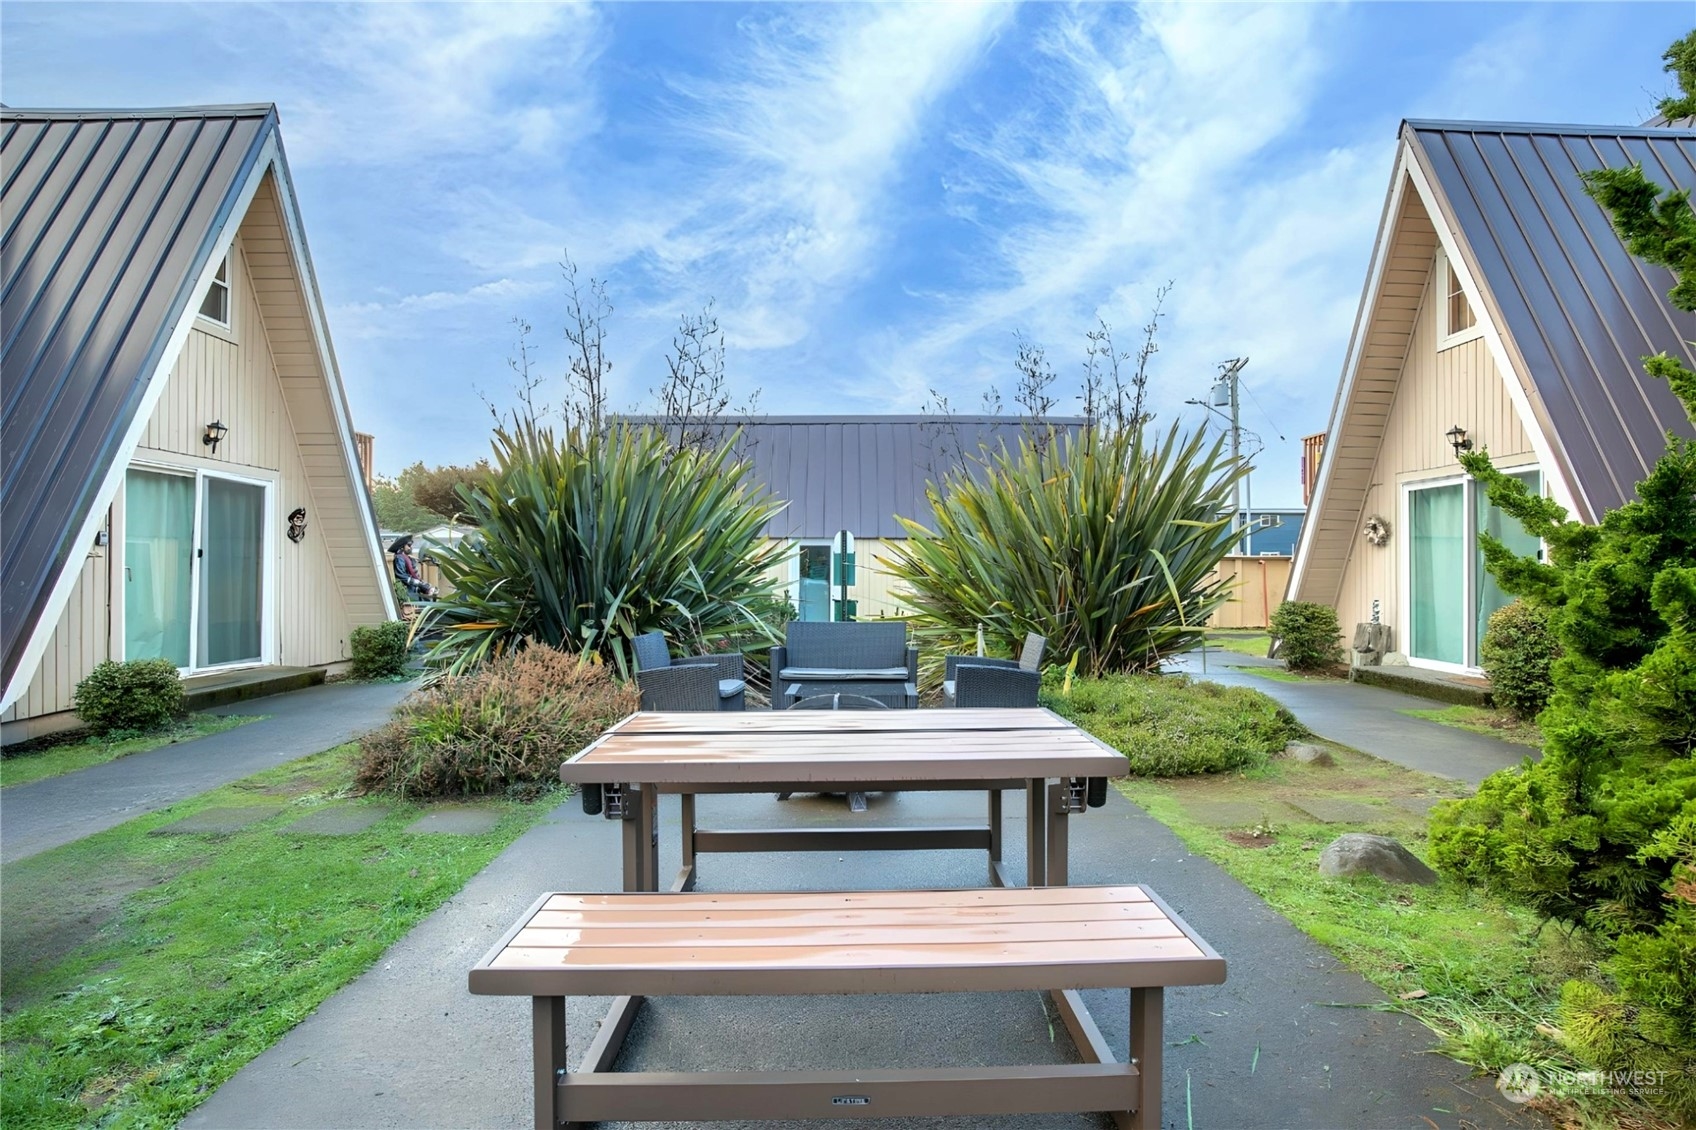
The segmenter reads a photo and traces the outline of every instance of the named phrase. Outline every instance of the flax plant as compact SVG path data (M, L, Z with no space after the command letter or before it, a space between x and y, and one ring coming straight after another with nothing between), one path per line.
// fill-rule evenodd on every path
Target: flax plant
M1176 426L1150 438L1141 427L1092 432L1040 446L1021 439L1017 449L987 453L926 491L935 516L935 530L902 517L911 537L885 560L904 585L917 630L947 641L971 636L979 625L1009 651L1031 630L1048 637L1048 656L1086 675L1151 669L1162 657L1197 645L1210 613L1230 595L1212 571L1234 542L1228 514L1232 485L1246 468L1234 465L1218 440L1209 445L1200 433L1183 435Z
M771 636L754 608L769 603L774 585L771 571L784 543L764 536L765 523L782 506L748 484L749 464L734 457L735 435L714 449L676 451L656 431L622 425L597 433L570 428L561 436L531 420L518 420L494 433L495 472L485 481L460 490L479 535L433 553L453 592L425 606L417 634L441 633L428 661L450 674L459 674L530 639L612 663L622 675L632 674L631 638L654 629L687 646L712 645L728 637Z

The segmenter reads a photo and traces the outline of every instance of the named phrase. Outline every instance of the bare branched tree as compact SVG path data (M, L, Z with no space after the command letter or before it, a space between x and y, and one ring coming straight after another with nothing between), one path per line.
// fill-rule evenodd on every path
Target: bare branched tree
M934 482L939 481L943 473L965 469L966 454L960 432L957 414L948 397L935 388L930 388L921 412L926 418L919 427L929 452L929 479Z
M613 366L604 353L607 321L614 309L607 296L604 280L589 278L580 284L578 267L568 253L560 265L568 291L564 335L571 349L566 383L568 393L562 412L567 424L592 434L603 431L607 412L607 375Z
M1169 282L1157 290L1150 318L1143 328L1143 341L1137 352L1120 351L1113 341L1111 325L1099 317L1096 328L1086 333L1086 353L1081 395L1085 416L1094 425L1113 430L1142 427L1154 415L1147 409L1147 391L1151 358L1158 350L1158 331L1164 302L1172 287ZM1127 375L1124 367L1127 362L1135 362Z
M1015 331L1017 346L1015 366L1019 373L1012 396L1026 422L1025 427L1033 446L1039 451L1044 450L1053 436L1048 417L1057 402L1052 390L1057 377L1046 357L1045 347L1030 340L1020 331Z
M711 299L698 316L683 315L666 358L667 374L652 394L676 450L710 451L718 442L721 420L732 403L726 387L724 338Z
M514 344L516 356L509 356L506 362L515 375L518 408L514 411L521 419L533 423L537 422L551 410L546 404L538 402L537 394L544 386L544 378L536 371L533 346L528 342L533 327L522 318L515 317L511 319L518 338ZM498 424L504 420L505 413L501 406L480 390L478 395Z

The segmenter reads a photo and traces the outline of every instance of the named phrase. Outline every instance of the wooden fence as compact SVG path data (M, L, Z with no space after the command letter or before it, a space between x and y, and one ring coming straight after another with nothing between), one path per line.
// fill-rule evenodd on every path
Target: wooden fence
M1232 598L1217 610L1209 621L1209 628L1266 628L1271 614L1283 600L1290 575L1292 559L1288 557L1253 557L1231 556L1223 559L1214 572L1213 577L1223 577L1232 590Z

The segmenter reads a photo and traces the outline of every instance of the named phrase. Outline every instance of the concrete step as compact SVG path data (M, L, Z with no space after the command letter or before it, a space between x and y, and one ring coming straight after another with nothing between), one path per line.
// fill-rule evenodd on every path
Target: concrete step
M239 701L268 696L321 684L326 680L326 669L321 667L268 666L196 676L183 680L187 709L202 710Z
M1441 702L1480 707L1493 707L1492 690L1487 680L1476 677L1455 675L1408 666L1357 666L1350 669L1351 680Z

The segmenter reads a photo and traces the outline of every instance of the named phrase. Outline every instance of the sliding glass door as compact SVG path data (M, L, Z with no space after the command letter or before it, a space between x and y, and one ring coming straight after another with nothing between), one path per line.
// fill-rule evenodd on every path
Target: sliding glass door
M165 657L183 670L197 670L264 660L266 486L262 484L207 474L131 469L126 476L124 552L124 634L126 659Z
M1540 557L1541 545L1518 522L1490 503L1484 491L1469 478L1406 488L1407 652L1411 658L1458 668L1477 668L1482 640L1490 615L1514 598L1503 592L1486 567L1477 535L1487 533L1521 556ZM1535 493L1542 488L1538 470L1510 473Z

